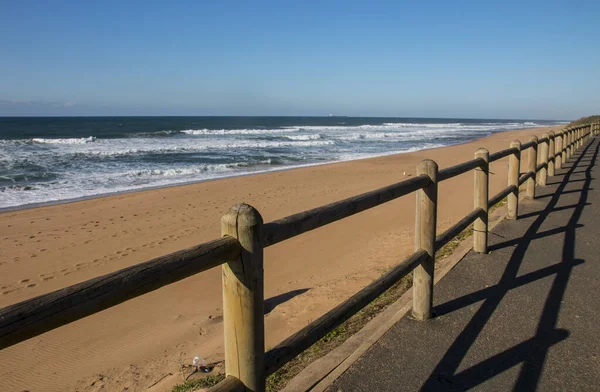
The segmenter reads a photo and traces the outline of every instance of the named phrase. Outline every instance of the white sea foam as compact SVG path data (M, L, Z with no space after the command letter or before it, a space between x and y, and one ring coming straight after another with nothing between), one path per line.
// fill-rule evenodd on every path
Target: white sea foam
M292 132L296 132L300 129L297 127L289 127L291 128L271 129L196 129L182 130L181 132L188 135L254 135L263 135L285 133Z
M270 159L253 162L243 162L214 164L204 164L191 167L184 167L164 169L146 169L129 171L124 173L117 174L117 176L126 177L133 177L137 178L144 177L171 177L192 176L231 171L232 169L245 168L252 166L259 166L270 165L273 161Z
M42 142L48 146L52 146L55 150L52 154L59 156L96 157L116 157L145 154L169 154L205 152L220 150L249 150L279 148L303 148L332 145L336 142L332 140L318 140L321 138L311 135L307 135L297 138L290 138L286 140L230 139L225 138L204 140L192 139L171 139L163 140L159 138L140 138L102 139L86 142L82 139L47 139L55 142ZM0 156L8 160L17 159L25 154L45 155L48 151L20 151L13 149L0 149ZM6 141L6 145L15 147L20 144L24 144L22 140Z
M309 134L305 135L284 135L283 138L291 140L305 141L312 140L316 140L323 139L323 136L320 134Z
M48 144L83 144L92 143L96 141L96 137L92 136L85 138L69 138L61 139L59 138L55 139L39 138L35 138L31 139L33 143Z

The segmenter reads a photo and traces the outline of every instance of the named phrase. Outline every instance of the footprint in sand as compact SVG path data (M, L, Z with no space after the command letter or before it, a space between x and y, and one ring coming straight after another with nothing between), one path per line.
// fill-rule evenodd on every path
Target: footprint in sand
M44 276L43 281L46 281L54 279L54 276L47 276L49 277L45 277Z
M18 282L20 283L25 283L30 282L30 279L23 279Z
M31 288L36 286L38 285L34 283L30 283L32 284L27 285L27 288Z

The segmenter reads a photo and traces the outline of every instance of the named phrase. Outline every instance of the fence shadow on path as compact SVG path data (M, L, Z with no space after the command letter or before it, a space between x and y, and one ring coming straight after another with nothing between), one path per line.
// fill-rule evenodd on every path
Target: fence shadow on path
M516 391L533 391L537 389L548 351L552 345L568 338L570 332L556 328L561 305L572 269L585 262L574 258L576 230L582 226L578 222L585 207L590 204L587 201L592 179L591 172L598 156L599 144L594 141L583 148L570 167L566 164L552 182L558 188L552 194L540 195L541 203L546 203L546 199L550 198L542 210L526 214L520 217L536 217L522 237L515 240L510 240L489 246L490 251L508 247L515 247L499 281L496 285L455 299L439 305L434 308L436 316L444 315L478 302L483 301L479 308L446 352L420 391L459 390L467 390L475 387L518 364L522 363L517 379L512 389ZM473 366L457 373L457 370L485 326L507 293L511 290L551 275L555 275L544 305L534 337L524 341ZM564 242L562 248L562 257L559 263L517 277L524 256L532 241L540 238L564 232ZM550 212L572 210L573 212L567 224L561 227L545 231L539 231ZM565 206L557 206L561 195L579 193L579 199L576 204ZM572 179L572 174L584 173L585 179ZM566 190L568 183L579 188Z

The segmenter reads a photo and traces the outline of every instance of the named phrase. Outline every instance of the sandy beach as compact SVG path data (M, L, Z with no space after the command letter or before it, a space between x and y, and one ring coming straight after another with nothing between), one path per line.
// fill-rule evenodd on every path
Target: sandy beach
M477 147L486 147L492 152L507 148L511 140L528 141L529 137L560 127L503 132L465 144L410 153L217 180L188 185L135 192L75 202L0 213L0 308L221 236L220 217L233 203L244 202L257 207L266 222L410 178L423 158L433 159L443 168L471 159ZM181 367L198 354L209 362L221 361L223 354L220 268L216 268L0 351L0 391L30 391L169 390L173 385L183 382ZM369 283L386 269L413 251L414 195L410 195L266 249L265 256L266 347L273 346ZM440 184L438 230L445 230L473 209L473 175L466 174ZM506 158L490 165L490 197L504 188L507 182Z

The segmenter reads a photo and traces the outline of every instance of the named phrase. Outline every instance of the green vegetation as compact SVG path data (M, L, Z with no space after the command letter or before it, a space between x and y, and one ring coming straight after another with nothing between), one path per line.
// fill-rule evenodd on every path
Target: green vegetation
M204 388L209 388L217 384L225 379L225 375L221 374L216 374L214 375L210 375L206 377L192 380L188 380L184 383L176 386L172 389L172 392L186 392L195 391Z
M586 124L596 123L600 122L600 115L593 115L595 116L590 116L581 118L566 125L565 127L575 126L588 125Z

